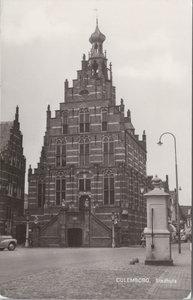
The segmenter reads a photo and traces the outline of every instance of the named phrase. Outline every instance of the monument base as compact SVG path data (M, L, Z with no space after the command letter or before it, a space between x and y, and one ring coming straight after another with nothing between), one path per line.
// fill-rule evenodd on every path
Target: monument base
M167 266L173 266L173 261L172 259L168 260L160 260L152 259L148 259L146 260L145 261L145 265L158 265L162 266L160 265Z

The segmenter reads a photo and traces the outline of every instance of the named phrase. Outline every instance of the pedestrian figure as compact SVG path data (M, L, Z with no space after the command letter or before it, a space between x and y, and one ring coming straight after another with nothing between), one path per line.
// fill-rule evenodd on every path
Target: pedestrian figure
M144 247L146 246L146 242L145 237L143 232L141 235L141 246Z

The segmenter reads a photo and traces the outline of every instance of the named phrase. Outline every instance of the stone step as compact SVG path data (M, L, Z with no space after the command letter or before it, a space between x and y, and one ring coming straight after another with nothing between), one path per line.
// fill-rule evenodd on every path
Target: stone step
M60 247L59 244L48 244L48 247L54 247L52 248L56 247Z

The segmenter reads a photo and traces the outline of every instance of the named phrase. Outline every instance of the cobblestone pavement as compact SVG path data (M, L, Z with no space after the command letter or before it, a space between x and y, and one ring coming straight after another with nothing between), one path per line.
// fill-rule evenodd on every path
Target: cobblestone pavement
M182 244L182 254L178 254L177 245L173 245L172 254L175 265L171 267L161 266L150 266L144 265L145 255L145 248L117 248L113 249L109 248L57 248L53 249L49 248L28 249L18 248L14 252L4 251L0 253L0 294L7 297L17 299L49 299L53 298L58 299L181 299L187 296L190 291L191 257L188 244ZM138 258L140 262L133 265L128 264L132 258ZM164 278L168 281L163 283Z

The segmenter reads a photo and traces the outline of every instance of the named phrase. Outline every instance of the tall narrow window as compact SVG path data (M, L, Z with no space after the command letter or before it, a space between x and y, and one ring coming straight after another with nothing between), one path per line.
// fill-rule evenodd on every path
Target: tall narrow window
M63 144L62 147L62 166L66 166L66 144Z
M80 125L79 123L80 127L80 133L89 132L90 130L90 116L88 111L81 111L79 115Z
M80 133L84 132L84 112L81 112L80 115Z
M79 191L84 192L92 191L91 190L91 183L90 179L79 179Z
M104 163L106 166L111 165L114 163L114 142L112 138L105 138L103 143L104 157Z
M107 131L107 111L105 110L106 111L102 111L102 131Z
M90 127L89 118L90 120L89 116L89 112L85 112L85 132L89 132L90 131Z
M104 152L103 150L104 156L104 163L107 167L108 163L108 160L109 162L108 157L108 140L106 137L103 144L104 148Z
M7 220L11 220L12 215L12 211L11 207L7 206L6 209L6 218Z
M88 165L89 163L89 140L87 139L85 140L81 140L80 143L80 165L83 166Z
M114 203L114 178L112 174L111 176L105 175L104 180L104 205L113 205Z
M56 181L56 205L61 205L62 201L65 200L66 192L66 180L63 178L57 178Z
M89 141L87 138L85 141L85 165L88 165L89 163Z
M63 134L67 134L68 132L68 116L67 111L64 111L63 114Z
M61 142L62 141L58 141L57 145L56 146L56 164L57 168L59 166L66 166L66 144Z
M84 164L84 141L81 141L80 144L80 165L83 166Z
M61 142L58 142L56 146L56 166L60 166L60 162L61 150Z
M114 158L114 142L112 138L110 138L109 141L109 164L111 164L113 162Z
M45 183L39 182L38 185L38 208L43 208L45 203Z

